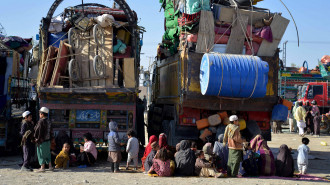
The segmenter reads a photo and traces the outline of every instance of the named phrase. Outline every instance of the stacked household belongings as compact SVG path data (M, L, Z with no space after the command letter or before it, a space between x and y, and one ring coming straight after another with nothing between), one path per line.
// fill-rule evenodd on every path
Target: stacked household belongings
M38 87L66 88L89 87L118 87L135 88L135 62L134 54L132 47L133 42L131 38L131 27L129 26L128 19L124 11L120 9L97 6L78 6L66 8L63 13L52 19L48 31L48 44L47 48L42 48L43 51L39 67L38 80ZM41 39L43 33L41 30Z
M165 31L162 42L158 48L158 57L162 59L172 55L185 48L189 48L189 50L202 53L214 51L215 52L237 54L255 55L262 56L273 56L290 21L276 13L272 13L268 10L251 6L240 6L245 4L240 1L215 1L195 0L160 0L164 9L165 19ZM259 1L253 1L254 5Z

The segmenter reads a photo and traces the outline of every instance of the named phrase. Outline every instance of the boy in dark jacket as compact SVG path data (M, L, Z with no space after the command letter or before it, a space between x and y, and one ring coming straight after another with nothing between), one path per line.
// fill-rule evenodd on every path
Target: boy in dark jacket
M118 133L118 127L116 122L112 121L110 121L109 126L110 131L108 135L108 142L109 146L108 149L109 153L108 160L110 163L110 171L113 172L119 172L119 167L121 159L120 141Z
M32 143L34 132L34 124L32 120L32 116L31 112L27 111L25 111L22 115L23 119L22 122L21 129L20 133L22 137L22 141L21 144L23 148L23 159L24 159L21 171L33 171L33 169L31 167L31 161L33 157L35 154L35 147L34 143Z

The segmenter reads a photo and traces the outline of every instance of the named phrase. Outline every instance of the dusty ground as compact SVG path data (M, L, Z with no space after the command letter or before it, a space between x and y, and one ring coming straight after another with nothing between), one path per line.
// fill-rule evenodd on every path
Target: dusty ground
M258 185L265 184L292 184L296 185L315 184L329 184L329 182L320 182L285 180L250 178L225 178L221 179L189 177L190 178L172 177L168 178L150 177L141 173L135 173L130 171L122 172L117 174L109 173L109 168L107 162L100 162L94 167L87 168L85 169L73 168L63 171L48 172L41 174L30 172L20 172L17 164L21 162L19 157L10 157L0 158L0 184L80 184L137 184L141 184L145 185L150 184L221 184L254 184ZM321 177L330 176L330 146L322 146L319 142L324 141L330 145L330 136L322 136L319 138L308 136L311 140L309 147L311 150L310 165L308 170L309 174ZM274 153L279 146L284 143L296 150L302 141L298 135L285 133L273 135L273 141L269 142L269 146L273 149ZM122 162L122 167L125 165Z

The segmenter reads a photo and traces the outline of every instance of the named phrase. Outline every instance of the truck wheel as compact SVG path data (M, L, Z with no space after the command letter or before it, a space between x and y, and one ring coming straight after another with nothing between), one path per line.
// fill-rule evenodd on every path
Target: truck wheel
M102 27L98 24L96 24L93 28L93 35L95 43L99 46L103 46L105 42L104 35L104 31Z
M79 39L80 39L76 29L72 28L70 28L68 32L68 41L70 45L71 45L73 49L77 49L79 46Z
M93 60L93 66L95 74L99 77L103 77L105 75L104 72L104 63L99 55L96 55Z
M74 59L71 59L69 63L69 75L73 82L74 81L78 81L80 78L80 74L78 62Z
M251 120L247 122L246 129L248 130L252 137L253 138L257 135L261 134L261 131L256 121L252 120Z

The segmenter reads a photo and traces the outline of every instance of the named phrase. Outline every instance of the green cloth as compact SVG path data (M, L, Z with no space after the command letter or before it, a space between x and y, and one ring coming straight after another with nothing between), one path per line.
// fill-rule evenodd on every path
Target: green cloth
M239 169L240 165L241 160L242 162L243 156L243 152L244 151L240 150L229 149L228 159L227 168L227 175L229 176L236 177L238 174Z
M40 165L45 164L49 164L51 161L50 143L50 142L51 141L46 141L42 143L38 146L37 147L37 151L38 161Z

